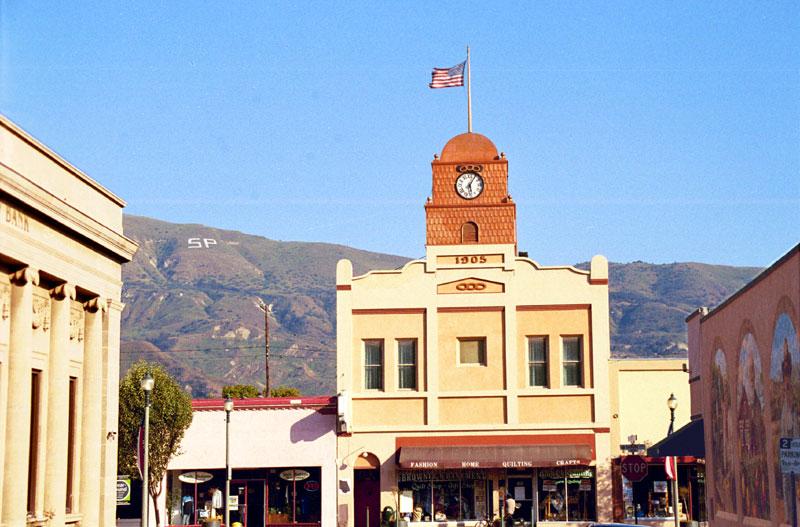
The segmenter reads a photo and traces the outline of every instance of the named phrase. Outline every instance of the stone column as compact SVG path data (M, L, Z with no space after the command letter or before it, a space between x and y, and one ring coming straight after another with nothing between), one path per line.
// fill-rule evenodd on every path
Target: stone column
M102 391L103 315L107 304L99 297L85 303L85 319L82 390L83 394L82 401L83 405L81 435L81 458L80 507L79 511L82 516L82 525L93 526L100 526L101 466L101 449L104 443L102 431L102 411L103 395Z
M50 352L48 370L47 453L45 479L44 509L53 515L49 524L58 527L65 525L65 506L66 502L69 419L69 353L70 331L70 312L71 300L75 300L75 290L73 286L65 284L52 289L50 340Z
M0 522L5 527L22 527L26 526L30 429L31 397L31 369L33 308L33 289L39 282L38 271L30 268L25 268L11 275L11 314L9 339L7 412L6 417L5 444L4 483L2 496L3 504Z
M105 346L104 355L104 391L105 395L104 412L104 428L102 434L104 441L102 462L103 482L103 488L101 506L101 526L116 527L116 488L117 476L119 385L120 351L120 329L121 313L125 305L110 298L107 302L108 310L104 323Z

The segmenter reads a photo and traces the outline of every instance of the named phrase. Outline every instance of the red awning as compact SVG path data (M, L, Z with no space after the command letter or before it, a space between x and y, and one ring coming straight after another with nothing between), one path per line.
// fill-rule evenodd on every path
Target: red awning
M593 458L592 446L585 444L540 444L542 445L454 446L401 446L398 464L405 469L501 468L557 467L562 466L589 465Z

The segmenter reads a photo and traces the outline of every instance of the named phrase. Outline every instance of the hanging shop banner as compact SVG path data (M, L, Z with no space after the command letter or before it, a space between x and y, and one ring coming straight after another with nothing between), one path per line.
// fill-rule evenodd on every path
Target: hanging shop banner
M190 484L201 484L211 480L213 476L210 473L201 471L191 471L179 475L178 478L182 482Z
M539 479L561 479L565 478L576 479L593 478L594 474L592 468L582 469L574 469L553 468L549 469L539 469Z
M397 477L399 482L428 481L439 480L445 481L452 480L479 480L486 479L486 473L482 471L465 469L466 470L423 470L397 471Z
M279 473L280 478L289 481L301 481L310 478L310 473L304 470L296 469L289 469L283 471Z
M131 491L131 480L130 476L124 475L118 475L117 483L116 487L117 499L117 505L130 505Z

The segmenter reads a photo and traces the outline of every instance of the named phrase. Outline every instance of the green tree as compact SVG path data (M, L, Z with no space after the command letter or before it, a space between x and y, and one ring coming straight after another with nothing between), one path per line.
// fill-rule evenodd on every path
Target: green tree
M282 385L277 387L270 390L270 397L297 397L301 395L301 391L297 388Z
M154 387L151 393L148 490L154 502L162 492L162 482L170 459L177 454L185 431L192 422L191 398L178 383L160 364L142 360L132 365L120 383L119 392L119 467L124 473L137 474L138 470L136 457L138 433L144 414L144 396L140 381L148 372L154 377ZM156 524L161 525L158 508L156 509Z
M222 397L225 398L230 397L234 399L251 398L259 397L261 394L260 390L256 386L243 384L224 386L222 389Z

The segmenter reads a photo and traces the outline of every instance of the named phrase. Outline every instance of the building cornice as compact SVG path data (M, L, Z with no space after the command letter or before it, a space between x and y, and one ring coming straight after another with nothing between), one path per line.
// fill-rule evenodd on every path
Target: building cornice
M104 187L43 144L30 135L2 114L0 114L0 126L4 127L16 136L67 171L71 174L121 207L125 207L126 203L120 198Z
M27 178L10 167L0 162L0 190L16 200L41 213L72 231L82 236L113 254L122 262L130 261L138 247L134 241L98 222L81 211L62 201L46 190L32 182ZM11 171L15 177L11 177L3 172Z

